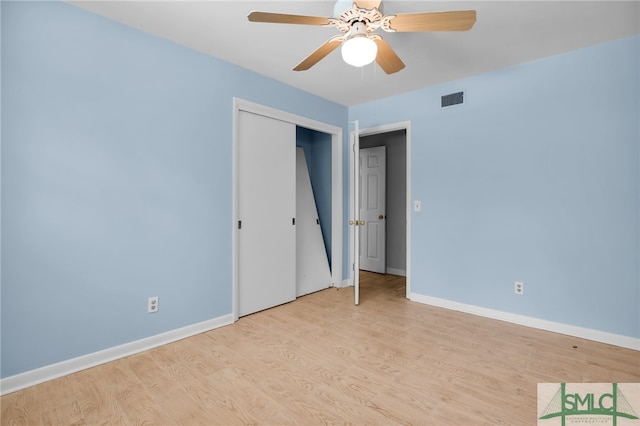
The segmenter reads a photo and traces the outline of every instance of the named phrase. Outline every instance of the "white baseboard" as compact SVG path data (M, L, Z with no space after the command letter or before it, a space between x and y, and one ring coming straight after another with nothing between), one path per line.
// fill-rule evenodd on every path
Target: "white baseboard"
M0 396L16 391L86 369L170 343L224 326L233 323L233 315L230 314L177 329L107 349L29 371L5 378L0 380Z
M410 293L409 299L416 302L462 312L498 320L534 328L558 333L626 348L640 351L640 339L566 324L505 312L457 302L414 293Z

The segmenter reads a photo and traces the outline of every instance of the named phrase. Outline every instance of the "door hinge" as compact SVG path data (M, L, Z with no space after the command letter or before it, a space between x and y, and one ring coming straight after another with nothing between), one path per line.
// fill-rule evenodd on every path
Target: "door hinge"
M242 225L242 221L240 220L238 220L238 229L241 229Z
M296 226L295 225L295 218L296 217L292 218L292 225Z

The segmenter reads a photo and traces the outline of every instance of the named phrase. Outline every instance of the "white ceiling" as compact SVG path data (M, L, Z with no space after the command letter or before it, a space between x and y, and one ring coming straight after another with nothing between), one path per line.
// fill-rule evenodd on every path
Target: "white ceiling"
M469 32L435 33L388 33L378 30L406 64L406 69L392 75L387 75L375 64L358 69L343 63L338 48L308 71L296 72L291 69L329 38L339 33L335 28L279 24L250 23L245 16L253 10L330 17L336 2L307 0L287 1L186 1L70 1L74 5L147 32L216 57L344 105L349 106L518 64L640 33L640 1L417 1L383 0L384 14L473 9L477 10L477 22Z

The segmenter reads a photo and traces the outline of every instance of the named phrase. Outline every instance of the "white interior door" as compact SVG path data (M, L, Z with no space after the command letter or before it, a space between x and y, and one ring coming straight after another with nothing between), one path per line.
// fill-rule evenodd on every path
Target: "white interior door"
M296 296L300 296L328 288L332 282L331 273L318 217L318 213L306 160L303 148L297 147L296 152L296 250Z
M386 273L386 210L386 146L360 149L360 197L359 202L361 226L359 227L360 235L360 269L380 273Z
M358 208L360 187L359 180L360 159L359 150L359 122L355 120L355 130L350 136L350 163L351 167L350 180L350 187L353 190L349 202L350 208L349 233L351 245L350 250L351 277L354 287L354 301L355 305L359 305L360 292L359 283L360 257L359 259L360 245L360 235L359 231L361 222L359 215L360 209Z
M237 175L238 243L238 315L243 316L293 300L296 296L296 252L295 213L296 209L295 170L295 152L296 126L290 123L239 110L238 119Z

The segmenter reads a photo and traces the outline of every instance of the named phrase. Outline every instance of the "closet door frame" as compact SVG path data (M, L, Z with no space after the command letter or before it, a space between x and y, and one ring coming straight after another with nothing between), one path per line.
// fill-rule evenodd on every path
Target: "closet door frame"
M342 168L343 132L342 128L238 98L233 98L233 194L232 249L233 300L232 304L234 321L237 321L239 312L238 275L239 277L238 228L238 159L239 111L244 111L291 123L295 125L331 135L332 169L332 207L331 264L332 286L341 287L348 285L343 279L343 261L342 257L343 249L343 202L342 197L343 189ZM294 143L292 149L296 149Z

